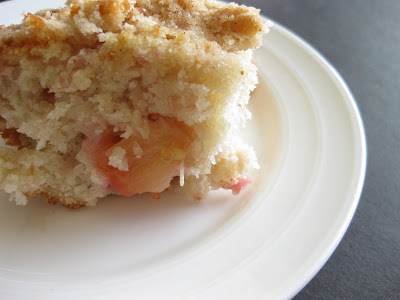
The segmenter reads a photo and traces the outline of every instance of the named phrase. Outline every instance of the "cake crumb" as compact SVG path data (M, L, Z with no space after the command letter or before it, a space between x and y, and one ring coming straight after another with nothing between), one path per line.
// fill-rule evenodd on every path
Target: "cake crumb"
M140 159L141 158L143 153L143 149L140 146L135 140L133 143L133 152L136 157L136 158Z
M120 147L115 147L112 151L110 156L109 157L109 165L121 171L129 171L128 158L127 160L126 154L126 150Z

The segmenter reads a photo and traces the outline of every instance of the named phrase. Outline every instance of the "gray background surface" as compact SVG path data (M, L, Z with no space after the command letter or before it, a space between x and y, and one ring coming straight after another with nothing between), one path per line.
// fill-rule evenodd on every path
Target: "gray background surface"
M344 238L330 259L316 276L295 298L296 300L307 299L400 299L400 184L400 102L399 98L400 70L400 0L392 0L238 0L237 2L260 8L263 14L292 30L315 47L336 67L350 87L361 111L368 139L368 168L364 188L356 214Z
M400 124L400 0L393 0L242 0L237 2L260 8L263 14L292 30L319 50L336 68L348 84L354 95L362 115L367 136L368 152L367 174L361 199L353 220L345 236L332 256L317 275L295 298L296 300L307 299L400 299Z

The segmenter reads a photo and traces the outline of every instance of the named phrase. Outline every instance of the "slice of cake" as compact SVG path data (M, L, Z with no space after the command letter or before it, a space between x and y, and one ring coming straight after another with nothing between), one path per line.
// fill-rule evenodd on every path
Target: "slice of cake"
M11 199L22 205L35 195L43 195L50 203L60 202L69 207L94 206L98 199L114 193L129 196L148 192L157 199L165 189L178 189L200 200L210 189L230 189L235 195L249 183L248 172L258 167L254 151L240 140L238 134L252 114L246 108L251 92L257 84L256 68L252 62L252 50L260 46L261 36L266 29L256 9L209 0L101 0L69 0L63 8L43 10L35 14L28 13L21 24L0 28L0 131L7 146L0 147L0 189L11 194Z

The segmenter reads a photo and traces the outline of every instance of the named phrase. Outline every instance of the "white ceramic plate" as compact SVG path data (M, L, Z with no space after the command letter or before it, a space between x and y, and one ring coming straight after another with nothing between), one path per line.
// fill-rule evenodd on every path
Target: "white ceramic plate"
M50 206L40 199L31 202L24 208L7 201L7 195L0 193L0 294L2 299L71 299L78 297L89 299L218 299L276 299L292 297L311 279L327 260L341 239L355 211L362 187L366 165L366 149L364 133L360 116L349 90L335 70L314 50L296 36L276 24L256 54L255 60L260 70L260 84L252 98L251 107L254 115L246 131L248 141L256 147L261 168L249 188L236 197L224 192L215 192L202 202L198 203L171 194L159 201L146 196L129 199L115 197L100 201L97 207L72 211L59 206ZM0 19L3 24L19 21L21 12L61 5L63 1L41 1L16 0L0 4Z

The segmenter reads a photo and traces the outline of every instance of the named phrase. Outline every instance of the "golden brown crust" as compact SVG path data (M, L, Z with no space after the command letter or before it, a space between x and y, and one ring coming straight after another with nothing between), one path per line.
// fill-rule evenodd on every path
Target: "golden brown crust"
M168 1L164 0L153 0L149 1L145 0L137 0L134 7L141 13L159 20L171 28L176 27L186 30L196 32L197 35L202 36L211 41L215 41L226 51L237 51L257 48L260 44L261 34L264 28L263 23L259 15L260 11L254 8L238 5L233 3L227 4L216 1L211 1L205 0L201 1L181 0Z
M167 28L167 36L174 37L180 32L190 32L207 40L217 42L221 48L227 51L237 51L257 48L261 42L261 36L264 26L263 22L259 15L259 10L231 3L228 5L211 0L200 0L196 1L182 0L139 0L134 2L127 0L87 1L71 0L68 5L61 9L46 10L35 14L28 13L25 17L22 25L16 25L0 28L0 52L9 55L14 56L21 52L28 54L33 47L47 47L51 41L67 41L78 49L82 46L82 33L73 25L74 17L81 13L96 25L101 26L104 32L120 32L124 22L133 25L137 25L137 15L142 15L153 19L164 25L164 32ZM66 23L66 27L61 30L52 24L51 19L69 20L70 24ZM87 35L85 43L97 42L96 35ZM94 20L91 14L98 9L102 20ZM155 24L154 29L159 31L160 25Z
M77 209L81 208L86 207L86 203L83 202L79 200L75 200L74 202L69 202L61 197L52 194L47 192L28 192L24 194L27 198L31 199L39 195L44 198L47 202L47 203L55 205L59 203L59 202L64 206L70 209Z
M70 209L77 209L81 208L86 207L86 203L79 201L72 203L68 203L62 202L62 205Z

